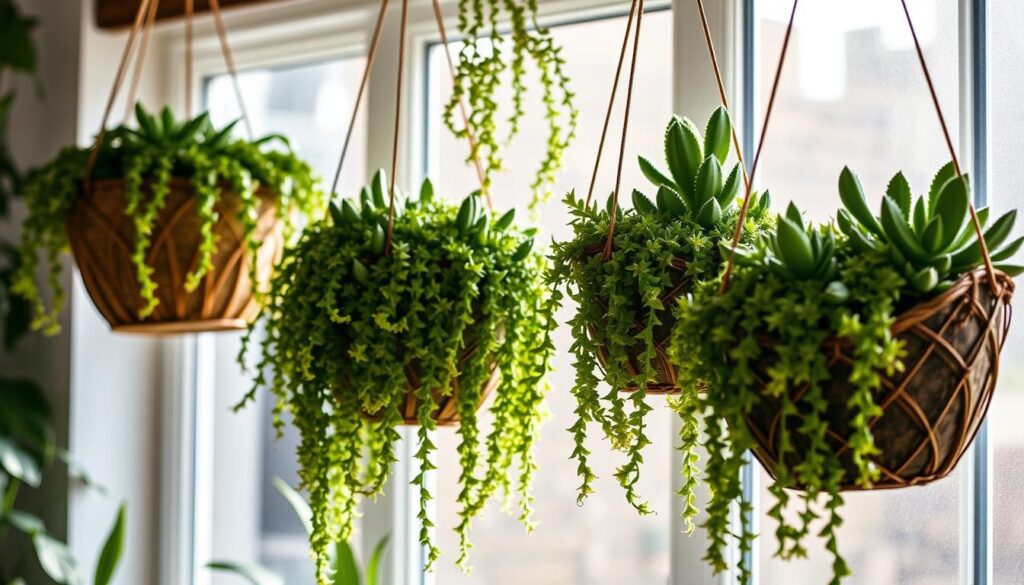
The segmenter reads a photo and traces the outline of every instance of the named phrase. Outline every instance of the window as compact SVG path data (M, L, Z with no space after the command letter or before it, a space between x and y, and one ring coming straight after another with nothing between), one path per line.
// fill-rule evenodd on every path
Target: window
M901 169L918 195L927 189L935 172L949 158L899 1L851 3L801 3L763 155L759 184L770 187L778 211L793 200L813 220L831 219L840 204L837 187L839 173L846 164L859 175L874 206L879 204L889 179ZM947 583L959 570L960 485L955 475L926 487L895 491L845 494L840 546L855 572L849 584L898 583L904 585ZM959 101L958 3L954 0L922 0L909 4L955 142ZM762 516L759 553L761 582L816 585L829 570L831 559L821 540L809 540L809 560L785 563L774 558L774 521ZM759 52L756 63L760 92L767 97L777 64L780 47L792 4L791 0L762 0L756 3ZM772 497L764 487L759 495L766 508ZM758 469L762 487L771 480Z
M217 361L215 381L213 493L211 558L258 562L282 576L286 584L313 585L314 567L308 555L308 536L285 500L272 485L272 479L279 476L291 485L297 485L297 465L294 455L299 439L296 429L289 425L279 440L272 425L272 398L261 392L256 403L237 415L230 408L245 392L249 380L232 361L239 348L240 334L222 334L214 340L208 336L199 351L212 351ZM271 68L248 70L239 74L239 81L256 137L277 132L287 133L293 147L327 182L332 178L365 60L362 56ZM240 115L230 76L221 74L207 79L204 98L214 124L220 128ZM352 148L338 188L348 191L365 183L366 148ZM360 117L352 139L355 145L366 143L366 116ZM226 576L216 576L213 583L231 583Z
M556 356L548 400L552 415L544 426L536 449L539 467L534 480L536 531L528 535L515 518L501 512L497 501L473 524L472 576L466 577L452 562L459 547L454 529L458 436L448 429L440 431L437 482L438 541L445 556L437 565L436 581L439 585L514 584L661 585L668 579L671 534L678 529L671 508L671 481L676 472L669 461L674 438L670 425L672 415L662 397L649 397L655 409L649 416L649 435L655 443L647 449L640 490L658 514L641 518L626 502L612 474L620 460L596 431L589 434L593 460L600 479L582 509L575 505L578 481L575 466L568 463L573 441L565 429L571 425L576 401L569 392L574 379L570 355L561 349ZM553 37L563 46L582 121L576 141L566 154L566 164L550 200L538 209L538 222L545 239L572 237L562 196L571 189L587 189L620 45L618 41L593 45L588 38L621 39L626 23L625 15L588 21L565 23L552 28ZM427 156L438 191L458 198L475 188L476 175L463 162L468 148L441 126L440 107L449 97L451 83L442 47L434 46L430 52L429 79L431 109L426 121L433 147ZM660 161L664 128L673 112L671 90L635 92L622 182L627 194L632 185L647 184L634 161L639 153ZM539 102L533 101L521 135L507 153L506 166L510 170L498 178L493 195L497 209L516 206L523 217L530 199L529 183L546 133ZM645 15L636 83L637 88L659 87L664 70L658 56L672 51L672 13L661 9ZM617 115L611 124L595 196L603 200L614 186L624 85L617 100ZM556 334L556 347L568 348L571 342L567 327ZM571 308L558 318L562 324L571 316Z
M573 407L567 330L555 337L559 352L549 395L550 416L538 445L539 469L535 479L537 531L531 536L493 504L474 524L473 576L463 576L453 565L457 436L449 428L438 431L437 539L444 554L432 576L421 576L414 519L409 512L408 457L401 460L386 497L365 515L363 545L388 532L392 535L391 585L552 584L564 585L728 583L733 577L711 578L701 561L704 545L700 534L685 538L675 512L672 484L678 469L672 413L655 397L642 489L658 514L642 518L629 508L611 474L619 459L594 432L590 442L601 479L582 510L575 506L576 475L567 431ZM836 181L844 163L856 170L876 203L890 176L901 169L920 193L947 156L898 1L875 0L857 3L802 2L758 181L771 187L777 210L792 199L814 220L826 219L838 205ZM992 585L1024 582L1023 433L1014 415L1024 409L1023 337L1009 339L988 430L954 476L930 486L885 493L847 494L841 544L857 574L847 584ZM1024 129L1016 98L1024 91L1018 65L1024 57L1023 17L1013 4L982 0L909 0L946 116L965 161L989 173L991 205L1003 209L1024 205L1024 182L1015 141ZM257 134L286 130L296 147L325 177L331 178L364 60L339 56L337 48L365 44L374 10L356 9L333 21L337 3L310 1L305 9L284 10L284 24L255 19L241 39L262 39L263 26L274 30L273 44L263 40L237 52L242 86ZM212 516L206 522L213 557L266 563L297 585L312 582L303 533L268 481L275 475L294 481L294 433L275 443L270 429L267 399L237 416L228 411L249 383L233 363L239 337L201 338L198 351L207 357L214 398L204 403L213 414ZM623 187L645 183L634 162L637 153L660 157L663 126L673 111L699 118L718 102L692 2L679 2L674 13L659 4L645 18ZM623 3L606 0L551 0L542 7L565 51L581 114L579 131L551 200L539 209L538 221L546 238L567 236L567 214L559 199L570 188L587 188L625 18ZM428 9L411 11L414 49L406 70L413 87L403 144L446 196L459 197L476 187L474 172L462 163L466 149L441 126L440 109L449 92L450 79ZM729 0L707 3L727 79L754 80L749 86L729 88L732 99L758 114L743 129L750 144L767 93L792 0ZM753 520L762 535L755 546L755 584L820 585L828 560L819 543L809 543L811 559L786 564L773 559L771 522L760 512ZM507 152L508 173L495 183L496 206L516 206L525 215L530 177L543 136L540 114L533 103L519 139ZM340 189L345 193L365 182L368 164L390 153L391 132L368 132L361 119L350 155ZM237 115L231 84L218 59L208 58L198 66L213 119L220 125ZM388 111L377 117L390 123L396 33L386 32L374 73L366 103ZM603 198L612 189L621 97L595 194ZM749 471L749 489L765 504L765 476L755 464ZM988 54L988 76L972 76ZM987 126L979 95L990 95ZM316 40L306 39L315 22Z

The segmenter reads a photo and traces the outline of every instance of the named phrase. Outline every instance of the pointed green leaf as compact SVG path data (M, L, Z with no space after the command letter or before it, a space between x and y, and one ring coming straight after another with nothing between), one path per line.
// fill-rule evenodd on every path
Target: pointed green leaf
M810 240L805 232L796 224L787 218L780 218L777 227L777 242L782 261L793 275L799 278L805 278L813 274L815 267L814 257Z
M886 194L896 202L904 216L909 218L911 215L911 205L912 195L909 183L902 172L898 172L890 181L887 187Z
M701 205L705 202L711 199L717 199L722 191L723 185L722 169L717 159L713 156L708 156L700 166L697 173L694 192L695 198Z
M801 212L794 202L790 202L786 211L786 218L793 222L801 231L805 230L802 213Z
M1021 275L1024 271L1024 265L1004 264L998 264L993 267L1005 273L1011 277L1016 277Z
M900 251L903 255L918 263L922 263L928 261L929 255L916 239L915 235L892 199L883 198L882 213L881 212L882 227L886 236Z
M375 174L371 182L371 192L374 205L379 209L384 209L389 207L387 199L388 187L386 183L386 173L380 168Z
M515 218L516 210L514 208L510 209L497 220L494 225L494 232L501 232L507 229L511 225Z
M668 128L665 148L667 162L674 181L683 193L692 189L697 171L701 164L703 157L701 142L698 136L698 132L691 121L674 117Z
M335 546L334 554L332 558L332 585L361 585L361 580L360 571L351 546L345 542L337 542Z
M968 178L964 177L947 182L937 197L933 216L941 217L944 235L941 241L942 249L949 247L954 241L967 220L970 201Z
M943 166L937 173L933 179L929 189L928 204L927 212L929 216L935 213L935 204L939 194L946 184L956 176L955 168L952 161Z
M434 200L434 190L433 185L429 178L424 180L421 186L419 197L419 201L421 205L425 206Z
M882 230L869 207L858 177L847 167L844 167L841 173L839 181L839 190L841 199L845 207L857 221L869 231L877 235L882 235Z
M94 585L108 585L111 581L123 554L126 508L123 503L119 509L115 522L106 540L97 563L94 580Z
M717 199L712 198L704 203L704 204L698 212L696 220L698 224L706 228L710 228L720 221L722 214L721 207Z
M731 125L728 114L724 107L719 107L713 113L709 119L705 130L704 147L704 152L705 156L712 156L716 157L720 164L725 164L727 158L730 150L731 130Z
M723 209L727 209L736 197L738 193L741 180L740 165L736 164L726 179L721 191L717 197L720 204ZM752 208L759 209L759 204ZM751 203L757 203L756 198Z
M40 565L48 576L56 582L65 585L76 585L82 582L78 571L77 562L65 544L53 538L44 532L38 532L33 535L32 540Z
M33 487L38 487L41 480L41 471L39 463L36 458L13 441L5 437L0 436L0 465L7 473Z
M1024 243L1024 237L1015 240L1006 245L1006 246L991 254L991 258L993 262L1004 262L1016 255Z
M928 220L928 216L927 207L924 198L918 198L913 210L913 228L916 234L920 234L923 232Z
M936 216L927 224L920 237L921 245L930 253L935 254L942 250L943 226L942 217Z
M639 213L644 214L652 214L657 213L658 209L656 205L639 190L634 189L632 193L632 200L634 209Z
M370 276L367 267L359 259L353 259L353 275L358 283L365 286L370 286Z
M383 562L384 556L386 553L388 545L388 537L384 537L375 547L366 568L366 585L381 585Z
M329 204L329 210L334 226L339 227L345 225L347 223L342 213L341 208L340 210L334 201Z
M658 189L656 196L657 207L661 212L666 214L671 217L679 217L685 214L689 208L685 205L679 195L669 187L663 186Z
M342 200L342 206L341 213L343 218L348 224L355 225L359 224L361 220L359 213L355 209L349 202L348 200Z
M520 245L512 256L512 260L517 262L525 260L529 255L532 250L534 241L531 239L524 242Z
M312 522L312 512L309 505L301 494L279 477L274 477L271 482L275 488L286 500L300 521L307 535L312 534L313 529Z
M667 185L675 189L679 189L673 180L665 175L652 164L649 160L640 155L638 158L640 168L645 177L653 183L657 187L663 185Z

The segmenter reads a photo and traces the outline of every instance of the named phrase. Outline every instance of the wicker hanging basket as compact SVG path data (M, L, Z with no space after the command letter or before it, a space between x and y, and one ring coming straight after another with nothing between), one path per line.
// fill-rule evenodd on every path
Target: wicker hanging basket
M664 290L660 299L666 308L656 314L660 324L654 329L654 341L656 357L652 362L656 374L654 380L649 381L646 388L646 394L662 395L678 393L676 370L667 352L675 319L672 310L678 298L689 290L692 278L686 273L687 261L676 256L671 263L672 273L671 285ZM640 356L644 350L644 345L639 341L627 351L628 358L627 371L632 376L636 376L640 370ZM605 346L599 344L596 357L603 373L607 371L609 356ZM646 327L647 319L641 318L631 328L629 334L634 337ZM606 299L602 298L597 300L602 309L607 313L608 304ZM594 255L602 254L602 246L595 246L588 251ZM634 392L639 390L638 386L632 385L621 389L624 392ZM597 335L597 327L590 326L591 337ZM607 326L601 323L603 329Z
M964 275L946 293L901 314L891 329L894 336L905 344L904 371L885 377L874 399L884 413L870 422L875 444L881 453L871 459L881 474L871 489L887 489L928 484L949 474L969 447L985 417L997 381L1000 354L1010 322L1013 281L1003 272L995 271L999 292L992 291L984 268ZM824 344L831 379L825 383L823 394L829 402L826 418L829 444L841 460L846 471L842 490L862 490L853 482L857 474L848 452L849 422L853 416L846 404L854 390L847 381L854 361L844 340L833 339ZM778 461L776 449L780 417L779 402L762 393L762 398L745 419L757 445L753 453L774 479ZM786 456L789 468L801 463L799 433L794 433L794 452ZM763 386L772 360L766 358L754 371ZM806 386L793 388L789 397L796 403L806 390ZM800 414L788 417L786 426L795 430L801 423ZM770 350L773 342L764 338L761 347Z
M185 291L186 277L199 262L201 238L195 191L188 179L172 178L165 205L153 224L152 242L146 261L152 269L159 304L151 315L141 320L137 314L145 304L139 292L139 284L132 260L136 233L132 219L125 213L126 203L124 180L93 181L89 191L81 194L67 216L67 231L73 254L91 299L115 332L166 334L242 329L257 316L259 309L253 295L250 262L257 262L256 274L261 288L265 286L281 253L283 238L276 211L276 196L265 189L257 192L260 203L254 239L262 244L254 260L244 241L244 230L237 217L240 203L238 195L223 193L214 208L219 217L213 228L216 241L212 267L193 292Z

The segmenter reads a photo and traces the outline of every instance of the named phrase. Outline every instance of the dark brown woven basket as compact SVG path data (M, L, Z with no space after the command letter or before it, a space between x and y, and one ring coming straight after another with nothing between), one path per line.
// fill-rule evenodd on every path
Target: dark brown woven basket
M900 315L891 330L894 336L905 343L904 371L891 376L882 375L882 384L874 399L884 413L870 422L875 444L882 453L871 459L881 473L871 489L888 489L927 484L948 475L966 452L984 419L997 381L1000 354L1010 322L1013 281L1005 274L996 270L999 294L991 290L986 272L981 269L963 276L949 291ZM847 382L853 361L848 343L835 338L824 344L831 380L825 383L823 394L829 405L826 413L828 442L846 469L842 490L862 490L854 482L857 473L849 454L848 441L852 414L847 404L854 388ZM764 395L745 420L757 444L754 454L774 479L778 459L776 448L780 417L778 401ZM790 468L800 463L801 443L793 432L795 450L786 458ZM763 386L771 359L764 359L753 372ZM806 385L791 389L790 398L796 403L807 389ZM800 414L787 418L787 427L792 430L800 426ZM774 342L764 338L762 347L769 350Z
M155 221L147 264L154 269L152 277L157 286L155 293L159 303L154 312L143 320L137 316L144 304L132 259L136 232L132 219L125 214L126 200L123 180L92 181L89 191L80 195L66 218L67 231L74 256L91 299L115 332L163 334L242 329L258 315L259 308L254 298L250 272L251 255L244 242L243 228L237 217L240 201L236 195L226 193L218 198L215 209L220 217L213 227L216 240L213 265L194 292L187 293L184 286L187 276L198 263L201 237L194 189L188 179L172 178L164 207ZM255 238L262 243L256 259L258 281L265 286L280 256L283 244L282 230L276 214L276 194L262 189L256 193L260 201Z
M683 258L675 257L671 263L672 273L671 284L663 292L661 300L665 308L656 315L661 324L655 327L654 338L656 358L651 361L656 373L655 379L649 382L646 388L646 393L660 395L678 393L676 370L667 352L675 319L672 309L675 305L678 298L689 290L692 278L686 273L687 263ZM639 356L644 350L644 346L640 341L628 350L628 361L627 368L630 375L636 376L640 370ZM608 351L603 345L599 345L596 356L603 373L607 371ZM630 330L630 335L636 335L646 327L647 319L639 319ZM597 302L607 314L608 307L607 299L598 297ZM624 392L635 392L639 388L634 385L620 389ZM599 254L603 251L600 245L587 250L594 254ZM595 335L596 327L590 326L591 336ZM602 329L606 323L601 323Z
M461 388L461 378L456 378L452 383L448 393L443 393L440 388L430 390L436 407L431 416L439 426L454 426L459 424L458 400ZM422 385L417 368L413 365L407 365L405 371L408 387L407 391L398 407L402 417L402 425L419 426L418 410L421 402L415 393ZM481 392L481 397L476 407L478 411L497 387L500 378L497 362L492 359L489 365L491 374ZM458 363L463 364L475 354L476 348L475 344L464 349ZM363 412L364 418L375 421L381 418L380 412L372 414ZM344 399L343 395L336 391L334 396L339 400Z

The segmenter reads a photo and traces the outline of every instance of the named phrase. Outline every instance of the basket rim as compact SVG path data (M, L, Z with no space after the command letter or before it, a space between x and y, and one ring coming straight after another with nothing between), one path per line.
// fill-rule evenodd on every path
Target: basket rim
M119 178L101 179L87 181L80 181L77 191L80 197L95 196L100 189L122 187L127 180L124 176ZM168 183L170 187L182 189L194 189L191 177L174 175L169 178ZM276 189L259 183L254 194L260 197L278 199L280 194ZM220 184L222 193L237 194L232 188L223 188L226 184L223 180ZM153 181L153 176L145 176L142 184L147 184Z
M988 287L987 278L983 278L987 272L986 268L982 266L961 275L948 290L937 296L917 304L901 313L890 328L894 334L899 334L930 318L935 313L969 292L976 287ZM994 269L994 276L1001 289L996 295L998 301L1009 302L1012 298L1015 288L1015 284L1011 277L999 269Z

